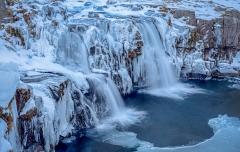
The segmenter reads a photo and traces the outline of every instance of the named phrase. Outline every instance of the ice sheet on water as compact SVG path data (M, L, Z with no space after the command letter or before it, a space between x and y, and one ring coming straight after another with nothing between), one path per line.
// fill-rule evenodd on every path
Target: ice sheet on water
M19 82L20 76L18 72L18 66L12 63L0 63L0 106L3 107L7 107L8 104L13 97L16 90L17 86Z
M128 148L136 148L140 146L147 147L152 147L153 145L151 143L139 140L137 137L137 134L133 133L134 132L129 132L119 131L115 129L110 130L108 129L103 129L100 131L99 129L97 133L95 132L91 132L91 134L89 134L89 137L92 137L97 136L97 140L114 145L116 145Z

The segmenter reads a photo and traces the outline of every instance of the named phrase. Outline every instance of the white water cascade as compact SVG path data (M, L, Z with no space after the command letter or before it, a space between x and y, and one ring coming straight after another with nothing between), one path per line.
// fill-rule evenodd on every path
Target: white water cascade
M57 56L58 62L59 62L65 66L74 70L78 69L79 71L88 73L90 71L89 69L88 56L87 52L87 48L83 40L83 39L79 33L68 32L64 32L61 36L58 43Z
M129 119L135 119L135 114L137 119L139 113L135 113L135 110L131 109L125 107L124 102L120 93L117 87L111 79L103 74L98 74L92 73L89 67L88 52L87 48L85 44L84 38L81 33L75 32L77 33L69 32L64 32L61 36L58 43L57 54L57 62L72 70L77 72L72 72L68 73L69 77L73 79L76 84L79 80L77 75L78 71L86 73L86 78L91 86L90 91L93 91L95 95L93 98L93 103L87 103L88 108L91 112L95 121L94 123L98 125L98 124L107 123L111 124L116 122L122 124L128 124L134 122Z
M169 87L177 83L176 76L175 76L172 68L165 52L166 50L164 43L161 37L161 33L158 30L156 26L153 22L142 22L140 25L140 30L142 33L142 35L144 43L143 49L144 55L144 63L146 67L146 80L147 85L151 87L152 89L157 88L164 88Z
M101 105L103 110L102 112L103 116L102 122L101 119L98 125L113 125L113 123L117 123L123 125L123 126L132 124L133 123L140 120L145 114L144 112L134 110L126 107L122 98L122 97L113 81L109 78L99 74L90 74L88 78L88 79L91 83L93 86L95 91L98 95L98 98L102 99L105 103ZM96 113L98 112L95 109Z
M173 67L171 64L170 59L166 54L174 51L174 48L168 47L173 44L168 44L166 33L159 29L156 24L160 24L160 26L169 26L165 24L162 24L156 21L156 23L151 20L147 20L140 23L139 26L143 40L144 44L143 49L143 60L145 68L146 78L146 84L149 88L139 91L141 92L157 96L170 97L170 98L183 99L184 95L192 93L200 93L200 90L192 87L191 85L185 84L180 83L177 79L177 74L175 74ZM166 29L168 27L163 27Z
M124 108L124 104L122 98L117 89L115 85L112 81L112 80L102 75L98 74L91 74L88 79L93 85L95 92L98 94L99 98L103 99L105 102L105 106L107 107L103 107L109 111L111 115L118 115Z

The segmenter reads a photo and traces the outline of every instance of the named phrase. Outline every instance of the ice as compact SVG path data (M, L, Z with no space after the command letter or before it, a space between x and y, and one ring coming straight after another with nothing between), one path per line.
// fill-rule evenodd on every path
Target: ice
M209 120L209 126L212 127L215 133L213 137L207 140L196 145L190 146L173 147L173 148L169 147L165 148L153 147L149 148L145 148L139 147L137 151L140 152L239 152L240 147L239 143L240 139L240 122L239 118L229 117L227 115L223 115L213 119Z
M132 124L139 120L144 114L144 112L134 110L126 107L123 100L121 95L118 90L116 86L112 80L101 75L99 75L93 74L88 76L88 80L93 84L94 88L94 89L102 99L107 103L104 104L106 104L104 108L108 110L106 111L111 113L109 115L101 120L97 125L98 127L107 125L116 123L120 124L124 126ZM101 118L98 116L94 116L99 118ZM94 113L97 114L97 112Z
M240 1L236 0L211 0L214 2L220 5L221 6L223 6L231 8L238 10L240 10Z
M20 115L24 115L25 114L30 110L35 107L36 107L35 102L33 99L30 99L25 105L20 114Z
M222 129L231 128L239 128L240 130L240 119L236 117L230 117L226 115L220 115L220 116L216 118L210 119L208 123L211 128L212 128L215 133L216 133Z
M231 64L225 63L219 63L219 69L218 67L219 71L219 72L224 73L229 73L238 74L238 70L237 72L232 65L231 67Z
M5 133L7 130L7 125L1 118L0 120L0 151L3 152L8 152L12 150L12 148L10 144L5 138L4 135L5 137Z
M89 72L89 68L88 59L87 49L85 44L81 37L77 33L69 32L65 31L61 36L58 43L57 54L57 60L62 64L66 66L70 67L75 70L80 70L83 72Z
M136 134L132 132L123 131L119 131L113 128L102 128L97 130L92 130L87 133L87 136L101 142L110 143L108 144L116 145L128 148L136 148L140 146L143 147L151 147L154 145L148 142L142 141L137 138L137 134Z
M14 96L16 89L19 83L20 76L18 72L18 68L16 64L10 63L0 63L0 106L3 107L7 107L9 103Z
M139 147L139 150L150 149L159 149L152 144L138 139L136 134L132 132L124 132L118 131L115 127L123 127L139 122L144 117L145 113L141 112L125 107L117 87L125 94L130 93L133 89L132 87L140 81L142 82L146 80L150 88L143 90L147 93L154 95L182 99L188 94L205 92L200 89L178 83L177 79L180 69L182 63L177 60L175 45L175 38L179 34L177 30L168 25L168 20L172 16L166 13L166 17L160 16L159 7L153 5L159 5L174 8L191 10L196 12L197 18L209 20L221 16L221 12L214 10L218 6L226 6L232 8L239 9L239 2L231 0L216 0L210 1L204 0L200 1L196 0L191 1L185 0L171 2L167 3L162 0L80 0L75 0L57 1L51 4L49 0L24 0L21 8L29 12L34 6L34 12L31 17L32 27L27 27L22 16L12 25L21 29L22 34L27 46L18 46L18 40L12 37L9 39L10 43L0 40L0 107L7 107L13 96L19 81L19 76L18 67L23 74L27 71L31 74L38 73L52 73L63 75L71 80L73 86L83 94L89 93L89 79L94 81L95 87L103 101L100 105L94 101L94 96L93 101L89 101L83 97L81 99L85 120L97 124L96 129L102 137L101 140L114 144L132 148ZM45 139L45 150L50 151L50 145L56 145L60 136L65 136L72 131L73 127L70 121L75 108L71 99L70 89L66 92L62 102L56 103L49 94L47 86L39 84L32 85L34 93L40 97L43 105L39 107L43 115L43 135ZM141 55L132 60L133 63L126 63L126 54L135 49L135 36L139 31L144 41L144 50ZM196 52L188 62L197 61L191 65L194 72L208 74L209 71L203 66L207 63L200 59L202 54ZM232 64L222 66L226 72L234 72L229 66L239 67L239 54L234 59ZM204 143L199 144L202 148L206 143L212 144L219 139L216 137L224 135L224 131L216 131L215 136ZM24 114L30 109L36 105L32 99L26 103L26 104L21 114ZM17 119L16 104L13 110L15 132L11 132L12 135L17 134ZM226 129L216 128L216 130L224 130L231 135L231 131L235 132L236 126L229 128L227 121ZM121 77L116 81L117 85L110 79L114 76ZM29 28L37 35L35 37L30 35ZM100 79L96 74L93 78L91 72L102 75ZM184 23L175 21L180 26L185 26ZM97 18L91 17L91 13L96 13ZM89 109L90 117L84 110ZM102 106L106 111L98 111ZM103 112L104 118L99 115ZM12 136L11 141L16 140ZM56 27L51 24L57 23ZM140 3L141 7L137 8ZM147 77L143 74L147 73Z
M226 115L220 115L219 117L215 118L209 120L209 126L214 130L214 136L207 140L198 144L191 146L169 147L154 147L154 144L137 138L137 136L134 132L122 131L117 130L114 126L108 126L102 127L92 130L87 133L87 136L95 140L121 146L123 147L137 149L137 152L217 152L239 152L240 144L239 146L240 136L240 119L235 117L230 117Z
M186 95L196 93L203 93L204 91L188 84L183 84L178 82L176 73L178 73L174 69L170 61L173 60L166 55L171 53L171 57L174 58L176 54L176 50L174 47L170 47L174 43L172 39L173 35L169 32L170 30L168 26L164 20L159 20L154 23L150 21L146 22L146 21L140 24L140 30L143 37L144 42L143 55L143 61L146 68L146 84L148 88L140 90L139 92L150 94L156 96L160 96L172 98L179 99L183 100Z

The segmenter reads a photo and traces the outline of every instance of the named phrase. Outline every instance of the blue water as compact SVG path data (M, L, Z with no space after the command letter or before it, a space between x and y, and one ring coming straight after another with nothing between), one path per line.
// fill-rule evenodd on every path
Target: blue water
M144 94L135 93L125 98L125 101L128 107L133 107L136 109L146 111L147 115L145 119L139 123L131 126L125 130L136 133L139 139L153 143L157 147L175 146L186 145L190 145L198 143L213 136L213 131L208 125L208 120L216 117L221 114L226 114L230 116L240 117L240 90L228 88L229 83L222 81L196 81L192 82L200 88L205 89L205 94L193 94L188 96L183 100L170 99L170 98L157 97ZM113 145L101 142L85 137L74 141L73 143L67 144L60 144L55 151L60 152L65 151L72 152L76 151L81 152L130 152L135 150Z

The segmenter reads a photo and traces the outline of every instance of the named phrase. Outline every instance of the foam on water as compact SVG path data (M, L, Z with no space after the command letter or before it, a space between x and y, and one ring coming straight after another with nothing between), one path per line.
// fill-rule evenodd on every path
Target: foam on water
M180 100L184 100L184 99L187 95L201 93L205 93L205 90L201 89L189 84L177 83L173 85L166 88L161 88L163 87L157 88L150 88L144 89L139 91L139 93L146 93L155 96L171 98Z

